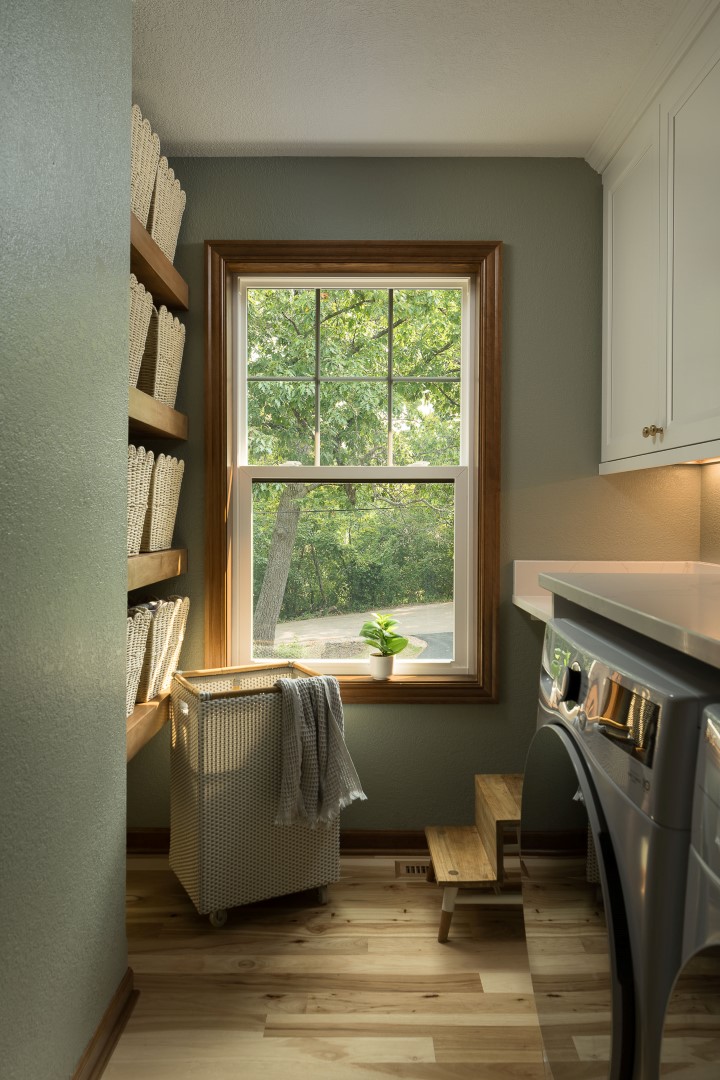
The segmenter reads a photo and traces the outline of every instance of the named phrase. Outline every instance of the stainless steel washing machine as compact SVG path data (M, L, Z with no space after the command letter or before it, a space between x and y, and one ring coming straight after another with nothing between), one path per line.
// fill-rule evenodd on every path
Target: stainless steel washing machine
M538 725L526 762L521 821L521 856L525 928L534 994L543 1037L546 1075L557 1080L657 1080L664 1010L681 961L683 909L690 834L691 797L702 707L717 695L720 673L602 620L589 619L587 626L568 620L551 621L546 630L540 679Z
M682 967L672 991L666 1013L662 1052L661 1074L684 1080L717 1080L720 1075L720 704L706 710L702 723L694 797L682 953Z

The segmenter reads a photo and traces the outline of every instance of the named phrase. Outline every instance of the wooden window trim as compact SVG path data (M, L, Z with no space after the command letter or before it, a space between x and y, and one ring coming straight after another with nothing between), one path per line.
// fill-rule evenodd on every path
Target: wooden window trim
M236 275L269 274L444 274L471 275L475 281L478 306L476 353L479 366L475 461L477 473L478 517L477 676L395 676L386 682L376 682L368 676L339 676L344 703L493 703L497 702L499 565L501 285L502 249L501 242L473 242L335 241L321 242L207 241L206 246L205 491L205 661L207 668L229 664L231 564L227 520L232 472L228 454L228 309L230 280Z

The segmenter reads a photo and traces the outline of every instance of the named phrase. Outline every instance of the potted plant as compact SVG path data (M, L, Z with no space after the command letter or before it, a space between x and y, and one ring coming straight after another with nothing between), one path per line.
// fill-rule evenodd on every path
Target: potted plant
M391 614L379 614L373 612L371 620L365 622L360 631L360 637L375 650L370 655L370 670L372 678L376 680L386 680L392 673L394 656L403 650L408 645L408 639L396 633L393 628L397 625L397 621Z

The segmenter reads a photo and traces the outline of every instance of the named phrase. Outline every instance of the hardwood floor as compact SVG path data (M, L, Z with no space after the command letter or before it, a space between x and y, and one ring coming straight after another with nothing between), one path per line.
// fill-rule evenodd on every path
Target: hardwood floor
M341 882L331 886L329 904L323 907L308 893L233 910L222 930L213 929L206 917L199 917L163 858L139 855L128 859L128 929L130 960L140 997L104 1075L105 1080L333 1080L542 1080L540 1032L532 999L520 908L463 908L454 915L452 939L444 945L436 941L442 890L420 878L396 878L393 857L344 857Z

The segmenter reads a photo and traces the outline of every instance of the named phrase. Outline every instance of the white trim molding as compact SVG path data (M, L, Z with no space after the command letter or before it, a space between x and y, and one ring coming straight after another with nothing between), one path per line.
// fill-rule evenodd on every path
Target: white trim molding
M586 154L585 159L599 174L603 172L632 129L659 93L688 49L700 34L720 5L720 0L687 0L665 35L610 116Z

